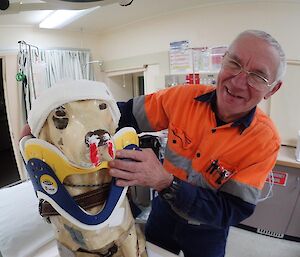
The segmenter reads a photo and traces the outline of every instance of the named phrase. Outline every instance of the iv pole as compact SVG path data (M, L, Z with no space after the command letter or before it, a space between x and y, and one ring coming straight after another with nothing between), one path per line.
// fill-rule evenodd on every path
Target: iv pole
M22 46L25 46L26 51L28 47L29 57L29 65L31 76L31 84L33 89L34 99L36 99L36 92L34 82L33 76L32 59L32 48L34 48L37 52L37 53L39 52L39 48L36 46L29 44L22 40L20 41L18 41L18 43L20 47L20 52L22 48Z

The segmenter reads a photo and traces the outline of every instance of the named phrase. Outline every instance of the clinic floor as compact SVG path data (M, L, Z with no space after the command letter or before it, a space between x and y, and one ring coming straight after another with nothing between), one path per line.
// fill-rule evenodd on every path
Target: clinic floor
M274 238L267 236L262 235L239 228L231 227L230 230L227 244L226 253L225 257L300 257L300 243L281 239ZM181 253L179 257L184 257Z
M231 227L228 239L225 257L300 257L300 243L297 242L274 238L267 236L262 235L239 228ZM180 256L183 257L182 253Z
M300 257L300 243L297 242L274 238L262 235L242 229L234 227L231 227L228 239L227 247L226 252L226 257Z

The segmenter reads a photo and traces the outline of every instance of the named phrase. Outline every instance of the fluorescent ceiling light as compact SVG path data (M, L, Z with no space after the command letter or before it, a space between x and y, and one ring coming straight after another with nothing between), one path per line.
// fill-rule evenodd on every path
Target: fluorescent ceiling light
M81 10L58 10L53 12L42 21L39 25L40 28L54 29L55 28L61 28L81 17L101 7L97 6L92 8Z

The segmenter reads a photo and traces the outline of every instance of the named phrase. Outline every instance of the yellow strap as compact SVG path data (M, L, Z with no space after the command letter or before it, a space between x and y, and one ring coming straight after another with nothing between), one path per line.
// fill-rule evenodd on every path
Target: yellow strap
M81 168L74 166L66 159L62 158L59 154L43 145L38 144L38 142L28 142L25 146L25 157L27 160L35 158L42 160L49 165L56 175L60 181L62 183L67 176L74 174L83 174L90 173L94 172L103 168L108 168L108 162L102 162L99 166L90 168Z

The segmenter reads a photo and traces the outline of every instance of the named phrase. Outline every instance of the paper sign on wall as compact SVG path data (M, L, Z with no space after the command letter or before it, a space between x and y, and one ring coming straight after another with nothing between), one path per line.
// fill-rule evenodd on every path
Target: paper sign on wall
M171 42L170 45L169 58L170 66L170 74L182 74L193 73L193 66L192 51L189 47L189 41L187 40L182 41Z

